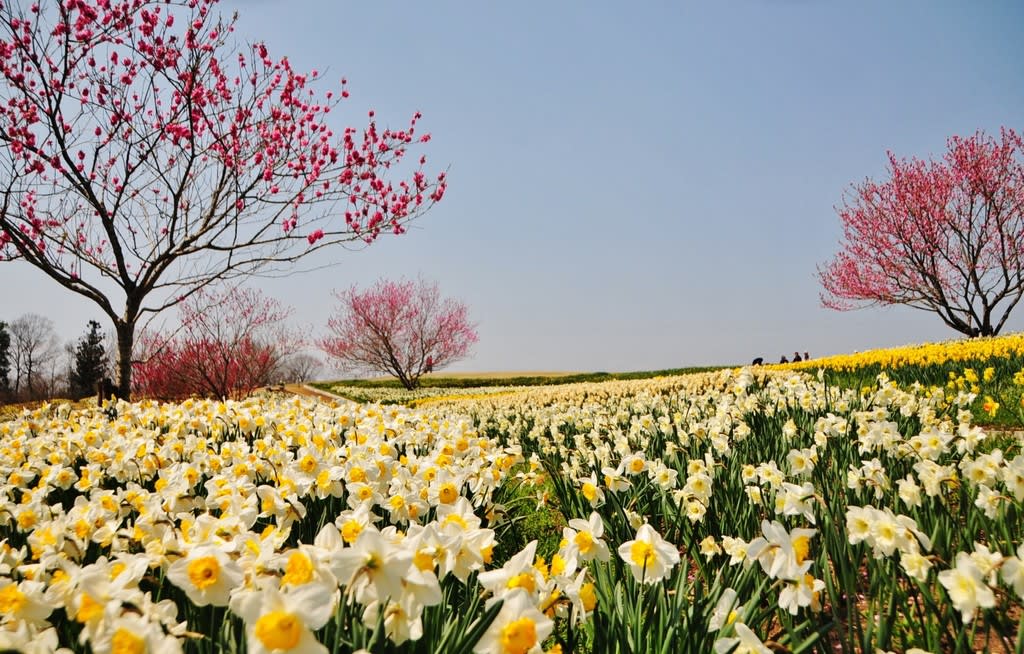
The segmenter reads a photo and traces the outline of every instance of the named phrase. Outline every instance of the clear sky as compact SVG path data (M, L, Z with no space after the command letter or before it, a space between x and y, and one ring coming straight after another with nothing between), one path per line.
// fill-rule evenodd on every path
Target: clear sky
M957 336L932 315L902 307L839 313L820 307L815 269L836 251L841 230L834 208L852 182L885 175L887 149L903 156L941 155L949 135L1024 125L1024 2L741 0L726 2L379 2L224 0L224 12L239 11L238 39L265 41L274 55L288 55L296 68L325 70L327 80L347 77L352 97L337 114L340 122L362 127L371 106L382 123L404 126L413 111L423 112L422 128L432 133L428 167L450 167L449 195L402 237L382 240L362 252L337 251L333 268L256 284L295 309L295 320L322 331L332 307L331 289L370 283L381 276L425 276L468 304L481 336L473 357L452 370L628 370L745 362L808 350L815 356ZM20 263L0 265L0 320L33 311L53 318L63 339L75 339L100 312ZM1024 330L1024 309L1019 309L1008 330Z

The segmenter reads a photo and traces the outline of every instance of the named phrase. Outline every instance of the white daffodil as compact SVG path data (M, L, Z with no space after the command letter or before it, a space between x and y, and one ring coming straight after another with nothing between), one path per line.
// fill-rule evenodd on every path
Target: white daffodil
M595 472L591 472L590 476L578 480L580 487L580 491L586 500L595 508L601 506L605 500L604 492L601 488Z
M930 559L918 552L902 552L900 556L900 563L906 573L911 577L923 583L927 580L928 573L933 565Z
M718 544L713 535L709 535L702 540L700 544L700 551L705 558L709 560L715 556L722 553L721 546Z
M751 565L751 561L747 557L748 545L743 539L727 536L723 536L721 545L724 552L730 556L729 564L732 565L743 563L747 566Z
M714 650L716 654L772 654L772 650L767 647L743 622L736 622L733 626L737 637L725 637L717 639L714 644Z
M636 580L646 584L652 584L662 580L670 575L675 565L679 563L680 557L679 553L675 546L667 542L648 524L644 524L638 529L634 540L623 543L618 549L618 554L629 566Z
M786 516L794 516L801 515L812 524L816 523L812 504L815 499L814 494L815 490L812 483L807 482L800 486L786 482L784 482L781 489L776 496L776 512Z
M780 592L779 601L779 607L789 611L792 615L796 615L801 607L809 607L814 611L821 611L820 593L825 587L825 583L809 574L804 574L801 578L786 583Z
M712 479L709 475L702 471L688 476L687 480L682 490L682 495L688 499L695 499L705 505L709 503L713 492Z
M678 481L678 471L666 465L659 458L648 462L648 477L664 491L669 491L677 487Z
M230 592L241 585L245 574L239 564L233 560L219 547L212 545L205 545L191 549L187 556L173 563L167 571L167 580L184 590L190 601L197 606L213 605L218 606L227 606Z
M871 507L848 506L846 513L846 530L848 542L853 545L863 542L871 538L872 526L875 518L874 514L875 510Z
M790 469L791 475L808 476L812 474L818 458L816 448L812 447L805 449L793 449L787 455L786 459Z
M261 592L247 591L244 596L232 604L232 609L245 621L248 650L251 654L324 654L329 650L316 640L313 632L324 626L335 610L334 598L322 584L307 584L284 593L272 587L267 587Z
M515 593L506 597L500 611L479 641L472 650L476 654L527 654L541 651L541 643L553 630L553 622L538 609L532 598L525 593Z
M985 582L982 572L968 554L964 552L959 552L956 557L956 568L940 572L938 576L939 581L947 590L955 608L961 612L963 621L968 622L972 621L978 608L991 608L995 606L995 597L993 591Z
M763 504L763 497L761 487L753 485L747 485L744 489L750 503L756 506Z
M871 529L870 538L875 550L876 558L891 556L904 540L904 531L900 526L891 512L883 511L875 511Z
M762 521L763 536L756 538L749 543L747 550L748 558L759 563L766 574L772 578L795 581L801 579L812 564L807 558L809 551L809 540L817 530L798 528L789 533L781 523Z
M997 582L997 570L1003 561L1003 557L1000 552L990 550L986 545L976 542L974 545L974 551L970 553L970 557L990 586L995 586Z
M23 622L41 628L47 625L46 619L52 612L54 607L47 602L44 596L45 586L42 582L26 580L17 583L10 580L0 580L0 622Z
M422 607L416 607L411 612L406 602L396 602L388 600L384 612L384 629L388 638L398 646L410 640L415 641L420 639L423 635L422 614ZM375 627L380 616L381 602L373 601L365 607L362 617L364 625L370 628Z
M335 519L335 524L344 542L351 545L356 541L364 529L371 526L375 520L375 516L370 513L369 507L362 505L354 509L344 511Z
M453 503L438 505L437 510L437 521L442 528L449 533L466 531L479 528L481 524L481 519L475 515L473 506L465 497L459 496Z
M586 562L593 560L606 561L610 560L610 554L607 546L603 540L604 523L600 515L593 511L588 520L576 519L569 520L569 526L563 529L563 538L565 545L566 556L578 556L579 560Z
M716 631L724 627L731 625L737 621L742 614L745 607L738 602L737 594L735 590L731 588L726 588L723 592L715 606L709 619L708 627L709 631Z
M694 498L686 502L685 509L685 513L688 519L693 523L702 522L704 517L706 514L707 506L699 500Z
M112 619L119 615L125 602L136 605L144 604L144 595L135 584L125 587L122 583L123 578L129 575L115 575L116 568L102 556L97 562L74 571L69 575L72 579L70 587L65 589L67 596L65 609L70 617L83 625L81 641L88 642L104 633L109 626Z
M328 565L333 553L322 549L314 545L301 545L280 554L275 560L276 566L282 570L283 574L280 581L281 587L298 586L309 583L320 583L332 590L337 588L338 581L330 570ZM333 525L325 525L336 532Z
M524 591L532 597L536 596L539 585L543 582L543 578L533 566L537 543L534 539L525 548L515 555L501 568L481 572L478 577L481 586L497 598L503 598L517 591Z
M1007 557L1004 561L1001 570L1002 576L1005 582L1013 588L1018 597L1024 598L1024 543L1018 547L1016 556Z
M65 648L59 648L59 640L55 629L51 627L43 630L39 630L24 622L10 623L0 629L0 651L11 651L23 654L72 654L72 650Z
M587 581L587 569L579 571L576 576L563 586L562 590L572 605L572 615L573 623L577 625L585 623L587 617L595 608L597 604L596 588L592 582Z
M112 620L108 629L91 642L92 651L96 654L179 654L183 651L181 641L172 635L166 633L160 624L149 621L142 615L131 612L126 612Z
M632 484L625 478L621 463L618 468L614 468L607 466L602 468L602 473L605 485L610 492L620 492L629 488Z
M353 546L335 554L333 571L340 582L360 603L365 605L375 600L380 601L399 598L402 592L402 580L412 564L413 554L405 548L395 544L374 528L368 528L361 532Z
M1017 502L1024 502L1024 454L1020 454L1013 459L1008 461L1002 471L1002 479L1008 490L1014 497Z
M998 519L999 512L1007 498L987 486L983 484L978 486L978 496L974 502L974 506L982 510L988 519L993 520Z
M487 529L471 529L467 531L461 531L454 527L449 527L441 532L443 556L439 561L439 577L443 577L450 573L464 583L472 572L481 570L484 566L485 561L489 561L493 554L493 547L496 541L493 530Z
M908 474L905 478L897 481L898 493L900 498L908 508L913 508L921 506L922 500L921 489L912 474Z

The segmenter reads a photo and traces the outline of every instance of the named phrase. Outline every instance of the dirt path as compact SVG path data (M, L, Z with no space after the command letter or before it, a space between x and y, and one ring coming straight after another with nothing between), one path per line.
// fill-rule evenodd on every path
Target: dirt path
M275 392L283 392L301 396L302 397L312 397L324 400L333 401L337 401L346 400L346 398L313 387L305 384L285 384L281 386L267 387L264 390Z

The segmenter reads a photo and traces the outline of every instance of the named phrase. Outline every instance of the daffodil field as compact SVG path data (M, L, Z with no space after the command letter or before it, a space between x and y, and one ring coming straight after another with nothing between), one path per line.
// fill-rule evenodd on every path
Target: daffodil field
M570 384L433 400L416 408L262 395L238 402L124 403L80 411L60 404L31 409L0 425L0 647L31 653L70 651L121 654L189 652L453 652L457 653L596 652L1022 652L1024 573L1024 453L1016 432L979 427L971 409L990 380L981 366L977 382L899 385L884 373L854 387L836 386L825 371L742 369L644 380Z

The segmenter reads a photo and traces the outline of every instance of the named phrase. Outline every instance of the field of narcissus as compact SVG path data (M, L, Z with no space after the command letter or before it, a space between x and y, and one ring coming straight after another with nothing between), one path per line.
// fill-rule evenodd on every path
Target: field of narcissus
M655 652L1021 652L1024 586L1024 460L1019 435L976 425L972 385L899 385L884 374L854 388L828 383L826 373L743 369L660 379L540 387L474 396L462 394L414 408L265 395L238 402L124 403L89 410L60 405L38 407L0 425L0 649L133 654L143 652Z

